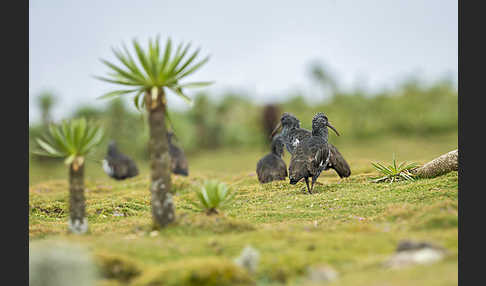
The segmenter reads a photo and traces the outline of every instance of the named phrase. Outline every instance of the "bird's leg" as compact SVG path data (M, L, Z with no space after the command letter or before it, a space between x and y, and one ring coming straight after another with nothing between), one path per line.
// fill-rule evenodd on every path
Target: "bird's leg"
M308 177L305 177L305 181L307 186L307 191L308 189L309 194L312 194L311 189L309 187L309 182Z
M314 186L314 182L315 183L317 179L314 177L312 177L311 190L312 191Z

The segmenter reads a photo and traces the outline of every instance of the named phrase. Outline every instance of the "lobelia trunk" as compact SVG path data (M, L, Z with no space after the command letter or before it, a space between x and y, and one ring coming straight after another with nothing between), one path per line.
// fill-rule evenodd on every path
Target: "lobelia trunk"
M166 105L164 90L159 90L158 95L153 98L148 92L145 97L147 110L149 114L149 118L148 122L150 131L149 148L151 164L151 183L150 187L152 212L153 220L156 226L160 227L164 227L175 219L172 195L170 192L171 188L171 175L170 177L171 164L169 152L165 119Z
M435 159L416 169L411 172L417 176L423 178L432 178L446 174L453 171L458 171L458 149L454 150L442 155Z
M84 184L84 163L76 167L74 163L69 166L70 199L69 197L70 205L70 210L69 231L76 234L82 234L87 232L88 228L88 224L87 220L85 216L85 207Z

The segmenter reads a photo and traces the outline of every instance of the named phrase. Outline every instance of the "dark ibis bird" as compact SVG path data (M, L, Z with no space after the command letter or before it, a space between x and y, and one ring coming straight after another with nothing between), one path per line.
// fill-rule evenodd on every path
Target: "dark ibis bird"
M169 154L171 158L171 169L172 173L185 176L188 176L188 165L186 157L182 149L173 143L174 132L168 132Z
M282 127L281 135L283 136L286 148L290 154L293 154L295 149L303 140L312 136L312 132L306 129L300 127L300 122L295 116L291 114L286 112L281 116L281 120L272 132L272 136ZM338 175L342 178L350 176L351 172L349 165L344 158L337 148L332 144L328 143L331 153L331 157L328 164L325 169L334 169Z
M280 113L280 109L278 105L276 104L266 104L263 109L262 116L262 125L266 138L270 138L271 139L265 143L271 143L268 145L271 145L272 140L270 135L272 134L273 129L280 119L279 117Z
M111 177L117 180L122 180L133 177L137 176L139 173L138 169L134 161L129 157L119 151L115 141L111 141L108 146L108 151L106 156L102 163L103 168L106 174Z
M287 171L287 167L285 163L281 158L283 154L284 150L284 142L282 136L278 135L273 138L271 146L271 153L266 155L258 161L256 170L259 182L262 183L266 183L277 180L285 180L288 174Z
M324 113L318 113L313 117L312 124L312 132L311 136L303 139L294 150L290 161L289 170L289 174L290 184L295 184L304 178L309 194L312 194L314 184L321 173L327 167L331 157L331 149L328 143L328 127L330 128L339 136L338 132L329 122ZM308 177L312 177L312 185L309 187Z

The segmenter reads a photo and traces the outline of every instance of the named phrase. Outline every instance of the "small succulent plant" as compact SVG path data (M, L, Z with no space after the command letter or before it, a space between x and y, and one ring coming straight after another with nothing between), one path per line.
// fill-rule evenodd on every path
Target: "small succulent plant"
M415 176L410 171L418 167L418 163L408 163L405 161L397 165L396 159L394 154L393 156L393 162L387 166L383 164L379 163L371 163L375 169L385 176L373 178L373 182L390 182L390 183L402 180L406 180L413 181Z
M235 192L224 183L214 180L209 180L204 183L196 193L197 201L192 204L198 208L198 209L204 211L209 215L218 213L218 209L222 209L232 202L235 196Z

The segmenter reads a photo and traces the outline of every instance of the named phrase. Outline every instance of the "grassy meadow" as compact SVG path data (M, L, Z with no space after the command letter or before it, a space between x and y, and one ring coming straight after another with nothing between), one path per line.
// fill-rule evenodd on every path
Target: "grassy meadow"
M267 152L264 148L228 147L188 154L189 177L172 176L177 222L159 232L151 229L151 217L148 162L138 159L141 175L132 179L117 181L108 178L97 161L87 161L85 184L86 205L90 229L89 235L79 236L67 234L67 222L69 215L67 169L61 162L40 163L32 159L29 170L29 235L31 248L49 241L67 241L83 245L91 251L100 271L99 285L318 285L306 278L310 267L328 264L340 274L330 285L457 285L458 204L457 200L458 178L456 171L438 178L396 183L371 183L371 178L379 175L369 162L391 162L394 152L399 162L406 160L424 163L457 147L457 131L426 136L393 136L346 141L344 132L337 146L351 165L352 175L342 181L332 169L320 175L314 196L305 194L305 184L301 182L292 187L287 180L260 185L255 175L256 162ZM427 240L445 247L450 253L444 260L430 265L415 266L398 270L385 269L382 264L394 251L398 242L403 239ZM196 211L191 203L195 198L195 191L204 180L215 178L228 184L238 192L235 201L219 215L210 216ZM259 251L260 259L256 273L250 273L235 266L232 261L248 244ZM337 136L331 134L330 141L335 144ZM288 165L289 156L286 152L284 159Z
M86 209L90 233L80 236L68 234L69 204L68 169L61 160L44 159L31 154L29 158L29 230L30 250L50 242L66 241L84 246L93 257L99 271L99 285L315 285L309 278L310 270L327 264L338 272L338 278L330 285L457 285L458 265L458 176L456 171L437 178L391 183L372 183L371 179L379 175L370 162L391 163L394 155L398 161L425 163L457 147L457 92L448 81L440 81L426 86L410 79L395 89L372 94L361 91L346 93L338 92L329 100L317 99L312 104L299 95L288 95L287 100L276 104L280 113L291 112L300 119L303 127L309 129L312 116L318 111L324 111L342 136L330 133L330 142L336 145L350 165L352 172L350 178L340 179L332 169L322 173L312 195L306 194L304 182L292 186L287 180L260 185L255 173L257 161L269 151L268 140L262 128L263 106L248 100L244 93L229 92L216 101L206 94L197 94L193 108L184 111L170 110L170 118L177 136L178 145L184 149L189 163L189 177L172 176L176 222L160 231L153 230L149 190L150 174L147 148L148 132L146 117L128 109L123 100L111 100L105 108L98 105L80 106L70 118L84 117L101 123L106 132L105 140L86 161L85 176ZM425 240L445 247L449 254L445 259L430 265L413 266L398 270L385 269L382 264L394 253L399 241L404 239ZM216 179L230 185L236 192L235 200L217 215L209 216L192 206L198 189L206 179ZM141 173L136 178L116 182L104 174L100 162L105 155L107 143L112 139L116 140L123 152L136 160ZM251 273L232 262L248 244L261 254L256 271ZM34 139L45 131L45 125L33 121L29 127L30 152L36 149ZM284 158L288 166L290 158L286 151ZM43 114L49 114L48 109L41 107Z

